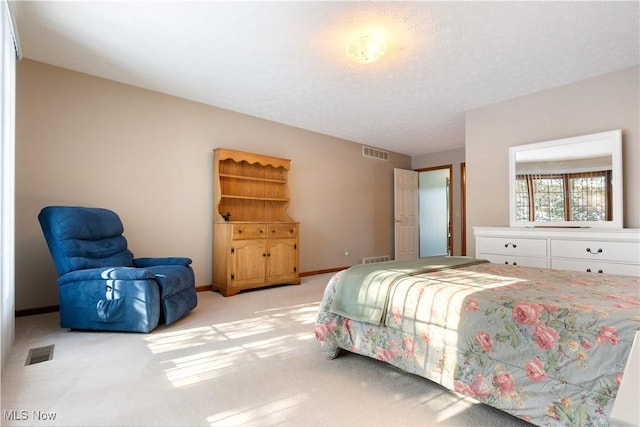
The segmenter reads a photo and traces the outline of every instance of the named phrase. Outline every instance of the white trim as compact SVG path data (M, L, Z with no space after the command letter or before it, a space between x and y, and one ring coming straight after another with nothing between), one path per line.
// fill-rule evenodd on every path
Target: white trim
M0 17L2 31L0 35L0 53L2 70L0 84L0 235L0 247L1 251L0 266L0 370L5 366L14 340L15 332L15 216L15 106L16 84L16 39L13 34L13 26L9 7L6 0L1 0Z
M15 1L2 0L2 2L5 6L9 19L10 30L16 55L17 60L22 60L22 52L20 44L16 16Z

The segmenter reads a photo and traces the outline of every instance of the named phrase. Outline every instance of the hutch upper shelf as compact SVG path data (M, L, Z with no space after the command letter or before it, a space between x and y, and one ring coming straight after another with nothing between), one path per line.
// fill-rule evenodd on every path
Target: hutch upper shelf
M214 222L239 221L253 221L288 222L293 221L286 212L289 202L289 195L287 174L290 168L290 160L281 158L250 153L222 148L216 148L214 152L214 205L217 209L214 215Z

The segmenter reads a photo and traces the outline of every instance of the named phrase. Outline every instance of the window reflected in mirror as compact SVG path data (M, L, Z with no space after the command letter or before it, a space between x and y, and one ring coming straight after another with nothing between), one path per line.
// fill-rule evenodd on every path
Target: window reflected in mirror
M517 222L544 221L611 221L611 170L605 170L582 173L546 174L524 174L516 175L516 218Z

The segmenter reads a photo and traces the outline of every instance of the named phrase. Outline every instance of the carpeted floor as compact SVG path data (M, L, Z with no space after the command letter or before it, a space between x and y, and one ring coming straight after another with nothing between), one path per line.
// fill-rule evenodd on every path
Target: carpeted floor
M335 360L325 360L313 334L316 312L330 274L305 277L301 286L283 286L242 293L226 298L214 292L199 292L199 306L189 315L169 327L162 326L149 334L77 332L59 328L58 313L16 318L16 340L2 376L2 426L275 426L531 426L520 420L452 393L435 384L377 361L345 352ZM24 366L30 348L55 345L53 360Z

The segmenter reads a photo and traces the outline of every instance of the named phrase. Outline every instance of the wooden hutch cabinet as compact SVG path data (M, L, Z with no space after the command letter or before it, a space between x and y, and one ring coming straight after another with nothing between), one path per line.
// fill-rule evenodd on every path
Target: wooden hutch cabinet
M213 236L213 276L212 290L218 290L225 296L231 296L242 290L280 284L300 284L299 269L299 224L286 214L289 201L288 180L287 175L290 168L290 160L221 148L214 150L214 172L213 193L214 213Z

